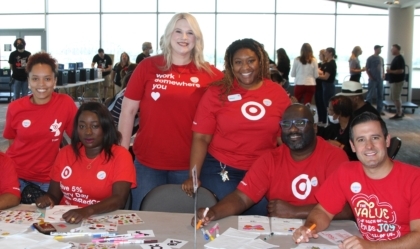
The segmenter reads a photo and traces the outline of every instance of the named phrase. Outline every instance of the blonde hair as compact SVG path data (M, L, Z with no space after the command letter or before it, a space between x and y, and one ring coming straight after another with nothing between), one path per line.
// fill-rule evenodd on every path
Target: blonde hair
M361 51L361 47L359 46L355 46L352 51L352 55L350 57L349 61L353 60L353 59L357 58Z
M325 59L325 55L326 49L322 49L319 51L320 55L322 55L320 59L322 60L322 63L324 63L328 61Z
M188 13L176 13L169 22L165 30L162 41L162 46L161 48L166 62L163 69L166 71L170 69L172 65L172 56L171 37L174 30L177 22L182 19L185 19L188 23L196 39L194 48L191 52L191 59L199 71L203 69L209 73L213 73L210 68L209 64L205 61L203 53L204 45L203 36L201 30L197 21L195 17Z

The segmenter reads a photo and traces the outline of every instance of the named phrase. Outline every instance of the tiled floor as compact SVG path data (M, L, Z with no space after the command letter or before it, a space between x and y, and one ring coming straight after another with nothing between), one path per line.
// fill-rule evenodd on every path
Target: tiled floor
M395 114L393 113L386 112L386 116L382 116L387 124L391 136L397 136L401 138L402 142L402 146L396 158L398 160L414 165L420 166L420 110L416 110L415 114L411 114L411 110L407 110L403 119L394 121L388 119ZM0 130L2 134L5 123L5 116L7 109L8 104L3 102L4 103L0 103ZM0 139L0 151L5 151L8 146L8 141L4 139L1 134Z

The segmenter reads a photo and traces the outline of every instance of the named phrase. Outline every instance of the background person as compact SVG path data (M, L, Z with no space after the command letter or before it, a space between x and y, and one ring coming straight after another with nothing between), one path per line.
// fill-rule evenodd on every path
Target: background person
M10 103L6 115L6 123L3 133L3 137L9 140L9 146L6 153L16 164L16 171L20 181L20 187L22 191L27 184L24 180L34 183L40 186L42 190L47 191L50 180L49 174L58 152L64 133L72 134L72 125L77 108L72 98L65 94L59 94L54 92L57 80L56 61L49 53L41 52L31 56L26 67L28 74L28 80L32 95L30 95Z
M290 60L285 50L286 49L281 48L277 50L277 70L278 70L285 81L283 85L283 87L287 92L289 85L289 74L291 69Z
M122 79L121 72L122 70L126 70L129 65L131 64L129 55L125 52L123 52L120 56L120 61L114 65L114 66L111 73L111 79L113 80L115 92L116 93L120 92L121 88L122 90L122 85L121 81Z
M184 191L191 196L193 192L192 170L195 166L202 186L210 190L220 199L233 192L255 160L265 152L275 148L281 141L278 123L281 119L285 109L290 105L290 100L282 87L271 81L267 55L260 43L252 39L235 40L226 50L224 62L225 69L225 77L220 81L213 83L201 99L192 126L193 138L190 161L190 177L181 185ZM246 214L255 214L266 215L267 200L265 199L249 210ZM253 113L252 108L258 111Z
M181 184L188 176L192 136L191 127L198 102L209 84L222 78L223 74L204 60L203 51L204 43L202 33L196 20L190 13L178 13L172 17L166 28L163 41L163 54L147 58L133 72L123 99L119 128L122 134L122 146L129 147L135 116L139 109L140 126L133 144L133 148L136 158L135 163L138 186L132 192L134 210L139 210L142 199L152 188L165 184Z
M78 223L91 215L109 212L124 208L131 188L136 187L135 171L131 155L126 149L118 145L122 136L115 127L110 113L103 104L96 102L88 102L80 106L75 118L71 140L71 144L60 150L51 173L51 181L47 194L37 199L37 207L43 208L60 204L64 205L76 205L83 208L70 210L63 214L63 219L69 223Z
M150 57L153 52L153 48L151 43L149 42L144 42L142 45L142 50L143 52L137 56L136 60L136 64L138 64L143 60L148 57Z
M325 107L323 96L323 89L322 82L323 82L320 78L316 78L316 83L315 102L318 114L318 122L320 126L327 124L327 110ZM318 74L322 74L322 68L323 64L327 62L326 58L325 57L325 49L321 49L319 52L318 73Z
M304 104L311 103L315 92L315 88L316 84L315 79L318 78L317 61L313 54L312 48L310 44L304 43L301 48L300 56L295 59L292 67L291 76L295 78L295 83L294 94L298 101Z
M0 180L0 210L7 209L19 205L20 201L21 195L18 178L15 169L15 165L13 161L6 155L2 152L0 152L0 173L3 177Z
M405 61L403 57L400 53L401 48L397 43L392 46L391 52L394 57L389 68L386 70L389 75L390 93L390 98L394 101L396 109L396 114L389 119L402 119L404 115L402 108L401 94L403 86L405 82Z
M103 49L99 47L98 52L99 53L95 55L92 60L91 66L93 69L96 63L97 65L98 70L101 70L103 79L104 79L104 82L102 83L103 87L102 101L104 102L105 100L108 96L108 89L111 85L112 81L110 75L110 74L112 70L112 65L113 63L111 58L109 55L105 54ZM99 88L98 91L100 91Z
M28 92L28 75L26 71L26 66L29 58L31 54L30 52L25 50L26 43L23 38L17 38L13 44L16 49L10 54L8 62L12 71L12 79L14 84L13 87L14 100L18 99L21 97L27 96Z
M337 66L335 60L337 58L336 53L334 48L330 47L328 47L325 51L324 55L325 57L326 62L322 64L322 66L320 74L318 78L318 79L322 80L323 98L324 106L325 110L327 109L329 104L329 100L335 95L335 85L337 70Z
M370 56L367 60L366 65L366 72L369 78L368 85L368 90L366 98L366 102L372 103L373 98L376 94L376 107L381 116L386 114L382 111L383 107L383 91L384 69L384 63L383 58L379 55L383 46L375 45L374 48L374 54Z
M361 73L365 71L365 67L361 68L359 59L358 58L362 53L362 48L361 50L360 46L355 46L350 57L349 62L350 73L350 77L349 81L360 82L361 74Z

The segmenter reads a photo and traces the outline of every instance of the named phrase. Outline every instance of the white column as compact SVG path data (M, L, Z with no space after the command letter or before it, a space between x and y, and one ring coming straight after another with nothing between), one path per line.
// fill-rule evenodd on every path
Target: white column
M412 57L413 49L414 15L414 11L415 9L413 5L412 7L403 8L399 8L389 7L389 28L388 45L386 49L390 50L393 44L399 44L401 47L401 53L405 60L406 65L408 65L410 77L409 78L410 82L408 92L409 90L409 97L408 101L411 101L412 95L411 80L412 82ZM385 64L390 64L394 56L393 57L389 50L387 59ZM403 103L405 100L403 97Z

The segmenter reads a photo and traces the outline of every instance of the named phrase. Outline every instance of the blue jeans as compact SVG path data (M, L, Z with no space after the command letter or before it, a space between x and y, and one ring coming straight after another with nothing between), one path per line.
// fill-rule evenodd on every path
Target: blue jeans
M47 192L50 184L48 183L43 183L39 182L27 181L30 182L39 186L40 186L41 190L45 191L46 192ZM21 179L19 179L21 193L23 190L27 185L27 183L26 183Z
M14 98L15 100L28 95L28 81L24 81L14 80Z
M201 186L206 188L213 192L219 200L219 201L232 192L237 188L237 186L244 177L247 171L238 169L228 166L224 169L229 172L228 173L229 180L223 182L220 173L222 169L219 161L209 154L208 153L202 167L200 176ZM243 213L247 215L267 215L267 209L268 201L264 196L261 201L260 201Z
M377 110L380 114L382 112L383 108L383 80L377 80L369 79L368 84L368 90L367 94L366 99L369 103L373 103L372 100L376 93L377 106Z
M335 95L335 82L333 83L322 82L323 92L323 98L324 106L325 110L327 110L329 103L330 99Z
M139 210L143 199L149 191L158 186L166 184L182 184L189 176L189 170L159 170L151 168L142 164L136 159L135 159L134 163L136 171L137 187L131 190L132 196L132 210Z

